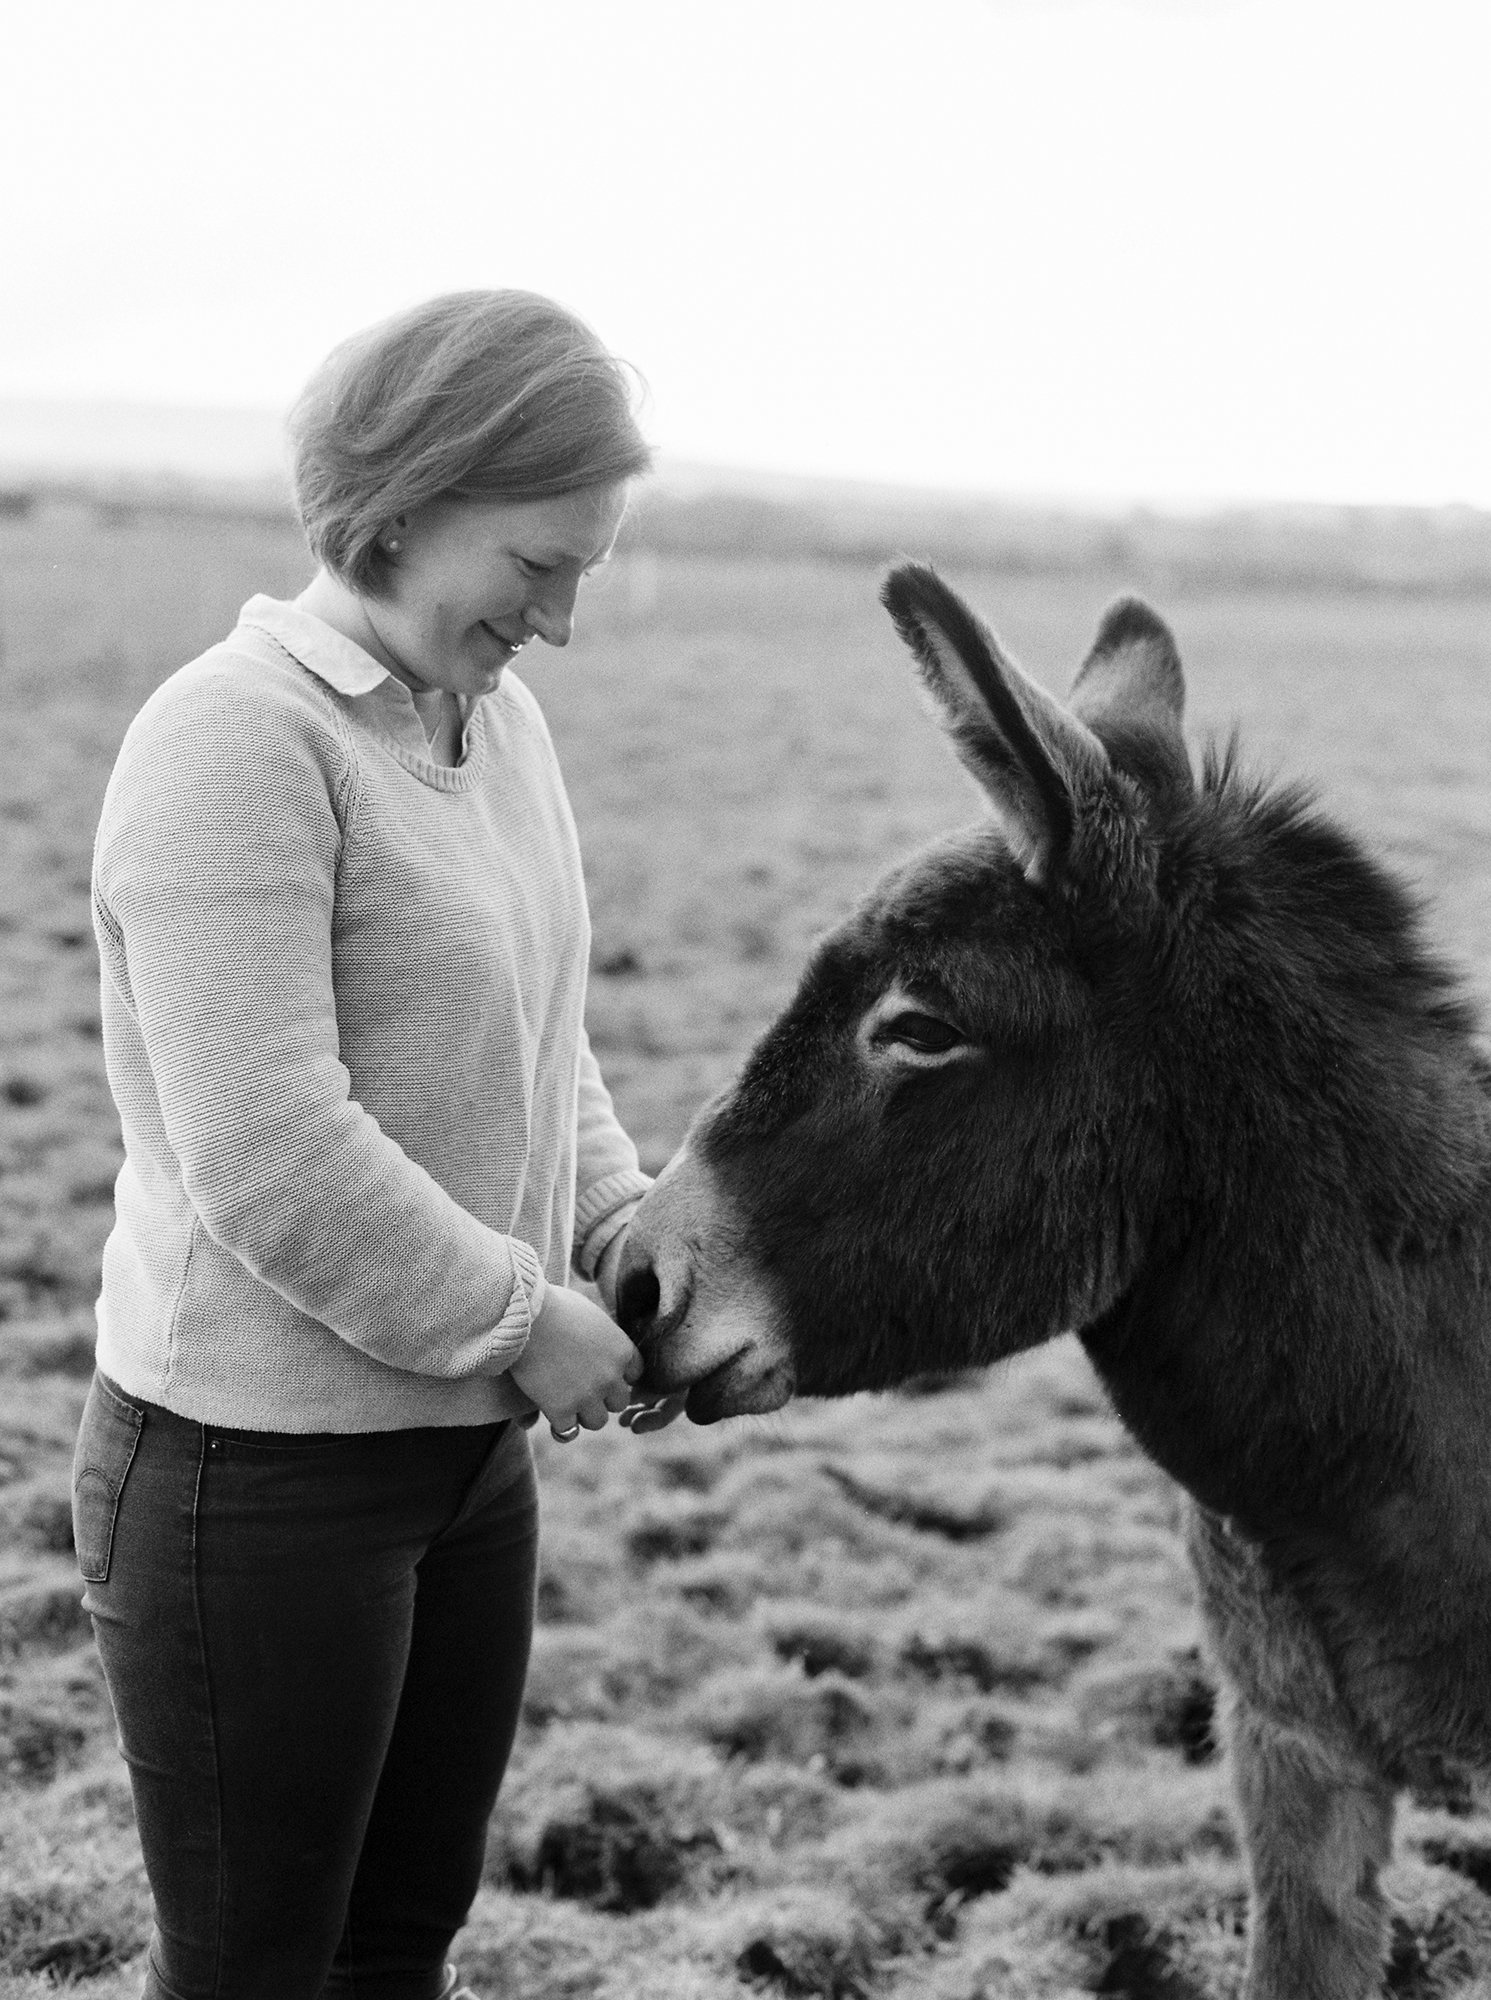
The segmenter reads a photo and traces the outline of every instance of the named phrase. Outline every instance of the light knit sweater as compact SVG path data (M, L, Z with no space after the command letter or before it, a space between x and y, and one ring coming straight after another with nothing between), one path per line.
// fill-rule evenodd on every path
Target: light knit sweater
M296 606L256 596L228 639L163 683L130 726L108 789L96 841L93 906L103 970L103 1047L126 1143L99 1304L98 1365L128 1392L200 1421L275 1431L350 1431L483 1423L533 1407L508 1377L549 1282L564 1283L571 1263L587 1277L648 1186L599 1075L582 1027L589 930L575 829L547 729L533 695L511 674L470 709L460 764L434 762L409 692L354 643Z

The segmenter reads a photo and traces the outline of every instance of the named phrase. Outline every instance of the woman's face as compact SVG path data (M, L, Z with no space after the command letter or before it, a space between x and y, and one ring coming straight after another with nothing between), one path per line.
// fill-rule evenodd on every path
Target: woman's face
M395 543L390 594L360 601L370 634L361 641L386 668L418 694L436 688L474 697L495 688L506 665L534 634L557 647L569 643L577 591L584 574L609 557L625 510L629 490L621 482L539 500L483 502L437 501L402 516L388 532Z

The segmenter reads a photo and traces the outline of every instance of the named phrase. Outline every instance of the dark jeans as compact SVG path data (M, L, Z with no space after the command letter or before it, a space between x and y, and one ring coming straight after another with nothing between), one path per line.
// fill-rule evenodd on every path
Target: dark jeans
M532 1628L537 1533L536 1498L527 1435L517 1423L313 1437L219 1429L143 1404L96 1376L86 1407L74 1465L74 1519L80 1569L127 1762L156 1917L145 2000L435 2000L445 1955L478 1887L486 1829L516 1728Z

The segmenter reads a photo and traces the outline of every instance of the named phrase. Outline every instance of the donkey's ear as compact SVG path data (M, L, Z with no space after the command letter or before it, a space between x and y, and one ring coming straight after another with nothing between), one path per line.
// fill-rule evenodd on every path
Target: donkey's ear
M1072 687L1072 707L1102 741L1116 764L1152 788L1192 790L1194 783L1183 734L1185 687L1179 655L1170 629L1147 604L1130 595L1116 600L1103 616L1095 642Z
M1031 881L1044 882L1057 870L1071 842L1079 799L1103 785L1111 767L1096 735L1020 670L966 603L925 564L905 564L892 571L881 590L882 600L911 652L960 757L991 798Z

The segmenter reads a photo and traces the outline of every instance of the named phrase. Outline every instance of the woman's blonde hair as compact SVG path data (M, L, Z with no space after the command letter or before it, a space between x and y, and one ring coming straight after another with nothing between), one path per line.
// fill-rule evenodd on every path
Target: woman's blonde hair
M445 294L379 323L338 346L312 378L290 414L295 500L312 553L339 579L364 596L386 595L393 567L378 538L401 513L435 500L531 500L624 480L649 469L652 455L633 414L635 374L607 351L587 325L565 308L539 294L509 289Z

